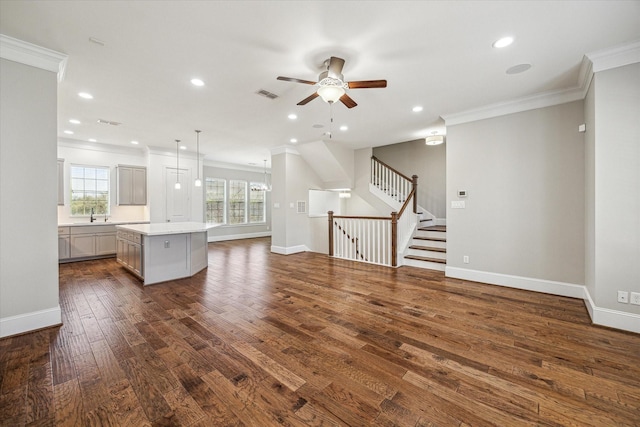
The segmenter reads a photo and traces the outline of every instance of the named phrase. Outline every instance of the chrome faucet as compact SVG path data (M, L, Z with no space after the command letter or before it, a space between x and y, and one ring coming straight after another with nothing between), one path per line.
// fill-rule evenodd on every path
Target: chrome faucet
M92 223L97 219L93 216L94 214L94 208L91 208L90 221Z

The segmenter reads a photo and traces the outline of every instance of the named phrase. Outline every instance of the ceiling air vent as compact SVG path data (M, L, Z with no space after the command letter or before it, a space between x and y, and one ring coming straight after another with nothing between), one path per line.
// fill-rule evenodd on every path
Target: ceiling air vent
M256 93L261 96L265 97L269 99L275 99L279 96L278 95L263 89L260 90L256 92Z
M102 119L98 119L97 122L101 124L106 124L114 126L117 126L121 124L122 123L111 121L110 121Z

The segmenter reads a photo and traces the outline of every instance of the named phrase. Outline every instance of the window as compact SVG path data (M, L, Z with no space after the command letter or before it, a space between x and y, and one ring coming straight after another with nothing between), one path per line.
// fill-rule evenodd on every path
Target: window
M110 175L110 171L109 167L71 165L71 216L87 216L92 213L102 215L108 215L110 212L110 200L109 193L110 183L109 179Z
M247 222L246 217L247 181L230 180L229 183L228 212L228 224L242 224Z
M259 189L263 183L251 183L251 188L249 202L249 222L256 223L265 222L265 205L266 191Z
M212 223L232 225L266 223L266 192L263 188L263 183L258 183L241 180L227 180L220 178L205 177L206 214L206 223Z
M225 224L225 208L226 182L224 179L208 178L205 179L206 191L206 223L212 223Z

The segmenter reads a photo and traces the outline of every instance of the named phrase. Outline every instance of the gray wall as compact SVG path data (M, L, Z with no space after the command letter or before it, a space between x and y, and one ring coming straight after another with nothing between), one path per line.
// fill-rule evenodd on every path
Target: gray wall
M373 148L373 155L396 170L407 176L418 175L418 204L437 218L446 218L446 143L436 146L426 146L424 139Z
M587 223L587 286L597 306L633 313L640 314L640 305L617 303L617 290L640 293L640 63L595 73L590 91L587 115L594 122L588 124L588 150L590 154L587 159L588 178L586 185L588 196L588 209L593 209Z
M27 330L40 328L59 323L61 315L58 300L57 192L57 82L56 73L2 59L0 63L0 302L0 337L22 332L13 328L25 326Z
M570 103L447 127L447 203L457 199L456 190L468 190L465 209L447 209L447 268L453 267L575 284L584 284L584 135L578 132L578 126L584 122L583 101ZM470 264L464 264L462 260L465 255L470 257Z

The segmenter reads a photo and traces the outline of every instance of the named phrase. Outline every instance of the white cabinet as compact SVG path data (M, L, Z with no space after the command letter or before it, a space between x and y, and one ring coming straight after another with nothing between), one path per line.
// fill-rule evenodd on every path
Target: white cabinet
M64 205L64 159L57 159L57 188L58 186L57 194L58 200L57 205Z
M117 205L146 205L147 201L147 175L146 168L137 166L118 165L117 170Z

